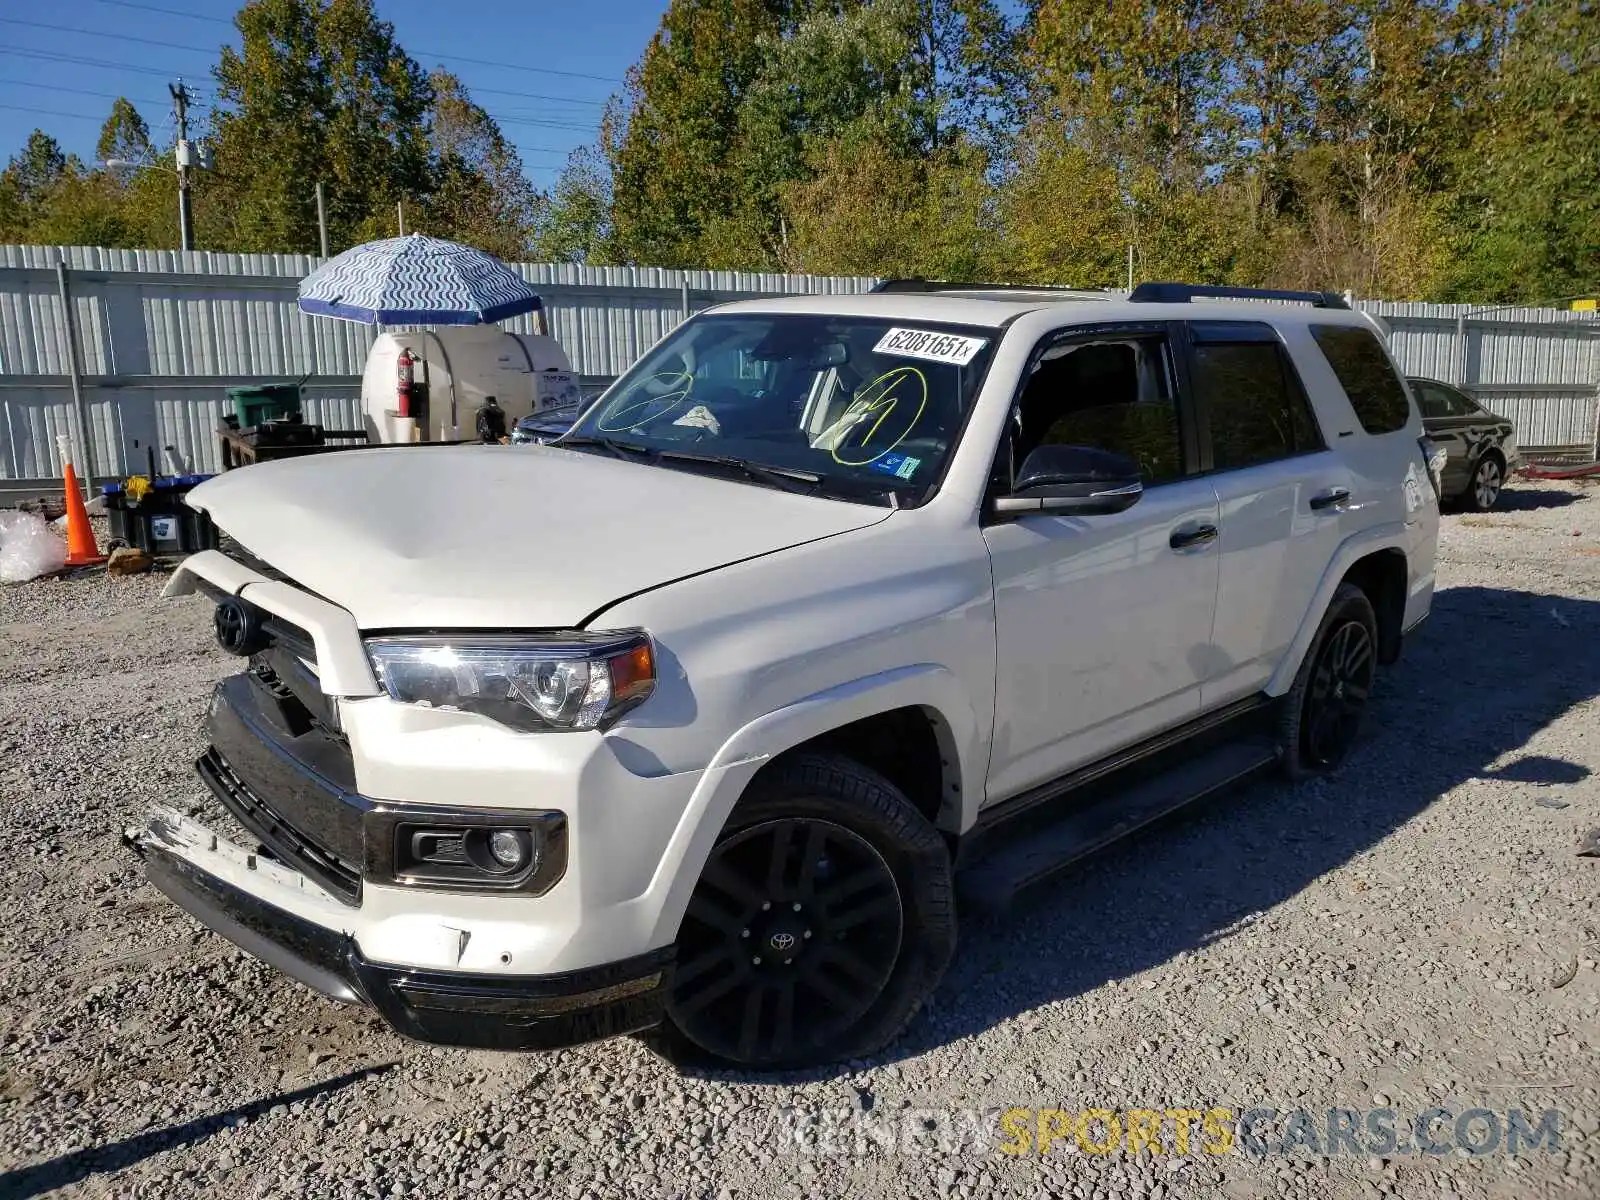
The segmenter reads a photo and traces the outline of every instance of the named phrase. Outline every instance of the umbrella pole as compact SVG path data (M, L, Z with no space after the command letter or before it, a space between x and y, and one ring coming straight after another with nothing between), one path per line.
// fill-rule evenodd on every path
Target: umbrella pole
M459 422L456 383L456 377L450 362L449 356L442 339L433 330L424 330L424 337L432 339L437 346L450 380L451 428L457 438L459 435Z

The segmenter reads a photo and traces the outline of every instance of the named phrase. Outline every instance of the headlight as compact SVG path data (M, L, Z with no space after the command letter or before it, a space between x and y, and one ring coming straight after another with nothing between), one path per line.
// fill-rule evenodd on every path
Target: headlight
M481 714L513 728L525 730L603 730L652 694L656 678L652 643L642 630L605 633L568 632L539 636L440 635L372 638L365 645L379 680L392 698L403 703Z

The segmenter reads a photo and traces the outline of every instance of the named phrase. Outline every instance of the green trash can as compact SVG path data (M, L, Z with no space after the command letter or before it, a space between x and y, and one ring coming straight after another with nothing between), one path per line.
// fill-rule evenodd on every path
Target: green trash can
M301 408L301 382L282 382L226 389L240 428L254 427L273 420L298 420Z

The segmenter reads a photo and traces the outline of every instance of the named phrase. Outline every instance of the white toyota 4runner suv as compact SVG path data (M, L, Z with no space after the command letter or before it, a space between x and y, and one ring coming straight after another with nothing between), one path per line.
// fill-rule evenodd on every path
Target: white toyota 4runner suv
M1065 291L890 281L873 294L756 300L706 310L667 335L551 445L373 449L230 471L191 493L239 548L189 557L168 590L211 597L219 642L249 665L215 689L199 772L243 838L164 809L132 838L153 883L207 926L329 998L370 1005L404 1035L450 1045L530 1050L648 1029L669 1049L757 1068L863 1057L895 1038L941 979L956 945L957 912L994 911L1088 852L1186 802L1274 764L1293 778L1333 768L1351 747L1379 664L1393 661L1431 604L1438 519L1436 458L1377 325L1333 296L1144 284L1125 300Z

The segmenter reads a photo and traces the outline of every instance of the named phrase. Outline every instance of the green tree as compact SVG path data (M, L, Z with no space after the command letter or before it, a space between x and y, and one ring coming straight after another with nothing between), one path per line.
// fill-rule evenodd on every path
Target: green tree
M1148 167L1173 187L1195 187L1224 103L1229 46L1237 30L1225 20L1222 6L1201 0L1153 5L1137 0L1037 0L1023 42L1022 55L1037 117L1121 172Z
M0 234L6 241L25 242L31 240L31 231L44 211L55 188L69 172L69 163L59 144L42 130L36 129L29 136L20 153L11 157L0 177Z
M116 161L141 165L147 162L152 151L148 127L136 108L128 99L119 97L114 103L110 114L102 126L96 145L96 160L101 163Z
M396 201L425 201L432 190L429 121L434 95L426 75L395 41L393 26L376 18L371 0L250 0L235 17L241 48L224 47L216 70L218 109L214 117L216 173L205 188L211 203L196 206L198 225L207 243L245 251L316 251L318 244L314 190L317 181L325 182L331 239L336 248L395 232Z
M788 233L780 199L790 184L812 179L819 169L833 175L837 162L827 163L829 147L847 146L858 152L870 147L872 162L893 162L898 184L912 189L926 185L921 172L901 168L935 152L938 122L937 97L919 86L916 0L880 0L840 12L820 11L809 15L784 35L770 34L763 40L764 62L743 98L726 168L735 202L705 224L702 252L713 264L767 268L786 262ZM870 178L851 171L853 186L837 194L842 208L857 200Z
M29 136L21 153L10 158L4 174L15 188L19 200L24 204L38 204L70 169L69 161L56 140L37 128Z
M601 152L585 146L570 154L551 196L542 199L535 221L533 252L537 260L605 265L614 261L611 222L612 191L609 164Z
M611 147L613 248L631 261L769 269L837 257L817 239L837 235L852 239L844 207L859 197L851 190L833 196L839 213L824 212L828 191L807 186L824 178L869 187L870 179L843 154L867 152L867 161L892 174L898 186L944 196L962 169L982 173L986 159L974 147L994 144L1010 79L1004 52L1010 33L993 0L674 0L630 83L627 114ZM792 245L794 219L804 217L808 231L805 246ZM872 254L901 259L916 240L905 234L901 247Z
M863 123L845 136L823 143L812 152L809 177L786 183L780 191L786 236L783 268L819 274L858 274L966 279L986 278L993 270L996 235L990 211L990 189L985 179L981 152L963 143L946 147L932 157L906 155Z
M429 134L435 165L431 171L433 189L417 227L435 235L456 239L514 262L527 256L542 199L526 178L520 158L487 112L472 101L458 78L446 71L436 70L429 79L435 97L429 121Z
M671 0L659 29L628 76L626 114L608 148L614 184L612 218L616 248L626 260L665 266L706 266L700 241L711 224L733 220L746 200L731 164L742 102L761 72L773 38L791 26L794 4L786 0Z
M1593 0L1527 0L1517 12L1474 137L1467 143L1460 170L1463 186L1458 208L1460 261L1448 286L1451 298L1538 301L1600 289L1600 35L1600 5Z

